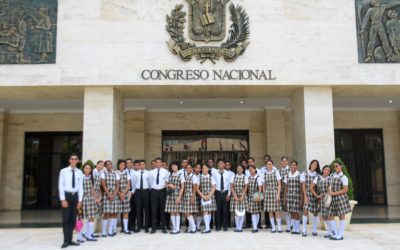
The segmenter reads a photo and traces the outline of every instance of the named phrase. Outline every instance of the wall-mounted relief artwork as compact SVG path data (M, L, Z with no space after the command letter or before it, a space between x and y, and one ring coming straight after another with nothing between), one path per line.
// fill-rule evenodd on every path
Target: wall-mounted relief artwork
M356 19L358 43L358 54L360 63L400 63L400 22L399 18L400 8L400 0L355 0L356 8Z
M56 45L57 23L57 14L58 0L0 0L0 64L50 64L56 62Z

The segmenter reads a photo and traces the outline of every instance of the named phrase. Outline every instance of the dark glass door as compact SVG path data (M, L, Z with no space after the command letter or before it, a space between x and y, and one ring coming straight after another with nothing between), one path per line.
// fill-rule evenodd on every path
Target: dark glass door
M386 205L386 193L385 174L384 153L382 131L381 129L337 129L335 132L335 142L336 156L341 158L348 167L350 174L352 177L354 185L355 198L359 203L359 205Z
M58 179L59 171L68 164L68 155L73 152L81 155L82 149L82 132L39 132L37 133L25 133L25 140L24 169L24 181L23 204L23 209L46 209L59 207L58 190Z

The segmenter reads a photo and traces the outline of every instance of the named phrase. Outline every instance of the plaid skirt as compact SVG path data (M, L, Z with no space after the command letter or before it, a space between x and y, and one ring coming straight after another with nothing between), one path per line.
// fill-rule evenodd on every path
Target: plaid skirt
M129 194L127 194L126 196L125 194L124 200L121 200L119 196L117 194L116 199L118 209L118 213L129 213L131 211L130 204Z
M170 194L166 196L166 201L165 212L171 213L172 212L182 212L182 201L178 204L176 204L176 199L178 198L179 194L179 190L180 189L176 188L173 193Z
M273 212L281 211L281 203L276 201L277 191L276 189L266 189L265 195L264 198L264 211Z
M90 195L85 195L83 196L82 205L83 217L84 219L97 218L99 217L99 207L95 201L94 197Z
M216 211L216 202L214 194L211 198L212 203L208 205L201 205L201 212L211 212ZM200 201L201 203L201 200Z
M332 196L332 202L328 212L330 216L339 216L344 215L351 212L351 207L348 199L347 194L341 194L343 195Z
M326 208L325 205L323 197L322 198L320 202L320 213L322 217L328 217L329 215L329 208Z
M183 198L183 203L182 212L185 213L191 214L200 212L199 211L199 206L197 196L195 196L194 200L194 204L191 203L192 193L188 192L185 192Z
M298 213L302 211L300 204L300 198L301 200L300 193L288 193L287 195L287 199L286 204L287 212Z
M235 210L240 210L238 211L246 210L246 197L244 197L243 201L238 201L240 200L236 201L234 200L233 196L231 196L230 207L230 212L235 212Z
M102 212L105 213L116 214L120 212L119 209L117 199L117 194L113 201L110 201L107 197L107 195L105 195L104 197L103 195Z
M320 210L318 204L318 199L313 196L311 192L312 191L307 191L307 196L309 200L308 204L305 204L304 206L304 210L309 212L315 215L317 215Z
M253 195L249 195L246 200L246 212L251 213L261 213L262 209L262 200L261 202L257 202L253 201Z

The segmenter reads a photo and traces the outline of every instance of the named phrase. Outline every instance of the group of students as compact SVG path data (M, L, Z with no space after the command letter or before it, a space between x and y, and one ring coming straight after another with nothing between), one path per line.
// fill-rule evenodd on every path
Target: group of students
M328 164L321 169L318 160L311 161L307 170L301 173L295 160L290 161L285 156L281 158L280 166L276 168L270 156L265 154L263 167L256 168L254 157L243 161L236 168L236 173L230 170L232 164L222 159L216 161L217 167L211 158L206 164L189 164L187 160L168 164L160 158L156 158L151 164L151 170L146 169L146 160L118 160L115 171L111 161L98 161L94 170L89 163L82 166L82 172L72 176L73 181L66 181L70 176L64 176L63 171L74 168L76 154L70 157L70 166L60 171L60 198L63 210L64 242L68 247L72 241L72 236L65 235L65 230L71 231L71 222L64 222L66 196L70 193L76 195L76 199L68 200L82 210L86 224L85 237L87 241L95 241L94 224L96 219L101 218L101 237L112 237L116 235L116 228L119 213L121 220L121 232L127 234L138 233L144 228L145 232L155 233L158 228L164 233L169 229L171 234L179 234L181 226L181 215L185 215L187 228L185 233L195 233L200 231L204 234L210 233L214 219L216 231L227 231L230 224L230 216L234 215L234 232L242 232L244 221L249 225L251 220L253 234L258 232L260 227L261 213L265 212L265 222L270 228L271 233L282 233L281 216L285 213L286 233L307 235L306 227L309 214L312 213L312 235L317 236L317 225L321 214L327 226L325 237L334 240L342 240L345 226L345 215L351 211L347 195L348 179L343 173L339 162L334 163L335 173L331 173L331 169ZM332 196L332 202L329 207L324 204L324 197L327 193ZM340 218L339 229L334 220L335 215ZM80 234L78 242L84 242ZM299 223L302 214L302 229ZM204 221L204 230L199 229ZM79 183L71 188L71 183L75 183ZM169 225L168 220L172 221L170 229ZM71 209L66 209L71 213Z

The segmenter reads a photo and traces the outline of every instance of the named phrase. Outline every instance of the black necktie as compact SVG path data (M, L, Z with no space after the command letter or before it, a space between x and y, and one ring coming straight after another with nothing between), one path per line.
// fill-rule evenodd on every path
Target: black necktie
M158 169L158 171L156 181L157 186L159 183L159 177L160 169Z
M75 188L75 172L73 168L72 173L73 171L72 176L72 188Z
M140 190L143 190L143 172L144 174L143 170L141 173L140 186Z
M224 191L224 183L223 176L223 172L219 174L221 174L221 183L220 190L221 192Z

